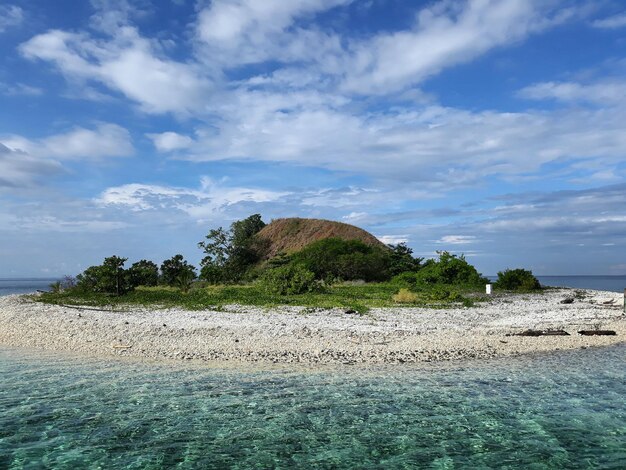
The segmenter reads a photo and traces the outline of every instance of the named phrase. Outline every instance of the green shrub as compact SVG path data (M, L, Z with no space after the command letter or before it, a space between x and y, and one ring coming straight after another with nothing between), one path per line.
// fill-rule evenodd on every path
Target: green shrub
M49 287L52 293L58 294L59 293L62 291L62 286L61 281L57 281L50 284L49 283Z
M299 264L290 264L285 266L268 270L260 277L259 283L263 290L271 294L288 295L301 294L320 290L320 284L315 278L315 274Z
M421 279L418 272L402 272L391 279L390 283L412 290L415 290L418 282Z
M432 285L452 285L474 287L490 282L480 274L475 267L468 263L463 255L457 256L446 251L438 252L439 260L429 260L425 263L423 268L417 272L416 280L417 284Z
M532 273L532 271L521 269L507 269L502 272L498 272L498 278L494 285L496 288L514 291L531 291L540 289L541 287L540 283Z
M461 294L454 289L448 286L436 285L431 288L428 292L428 299L434 301L457 302L463 302L465 299Z
M293 262L300 264L313 273L318 280L329 279L355 280L360 279L368 282L383 281L389 278L390 255L387 249L370 246L358 240L345 240L338 238L326 238L310 244L298 252L292 255Z

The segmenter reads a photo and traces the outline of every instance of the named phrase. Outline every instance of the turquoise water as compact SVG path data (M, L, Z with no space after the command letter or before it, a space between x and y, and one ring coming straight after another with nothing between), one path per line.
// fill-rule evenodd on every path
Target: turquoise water
M0 468L125 468L140 469L183 468L529 468L624 468L626 453L626 346L498 361L481 361L444 366L300 369L277 368L261 370L253 368L88 359L0 348Z

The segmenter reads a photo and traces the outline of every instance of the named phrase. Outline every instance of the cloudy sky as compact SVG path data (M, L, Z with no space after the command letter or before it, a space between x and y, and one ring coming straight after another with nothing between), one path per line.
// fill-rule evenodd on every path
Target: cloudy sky
M0 277L74 274L112 254L158 261L180 252L196 263L202 256L196 245L209 229L260 212L265 219L293 216L334 219L361 226L388 243L406 241L419 256L432 257L438 249L463 253L486 275L508 267L526 267L538 274L626 274L626 7L622 0L95 0L4 0L0 2Z

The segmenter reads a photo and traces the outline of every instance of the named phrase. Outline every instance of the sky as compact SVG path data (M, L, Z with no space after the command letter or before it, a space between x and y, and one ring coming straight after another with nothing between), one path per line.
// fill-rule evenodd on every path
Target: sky
M146 258L159 263L179 252L196 265L203 256L197 246L209 230L260 212L266 222L283 217L309 217L336 220L360 226L387 243L406 242L418 257L434 257L440 249L463 255L486 276L508 268L529 268L536 274L626 274L626 3L622 0L90 0L0 0L0 277L74 275L114 254L135 261Z

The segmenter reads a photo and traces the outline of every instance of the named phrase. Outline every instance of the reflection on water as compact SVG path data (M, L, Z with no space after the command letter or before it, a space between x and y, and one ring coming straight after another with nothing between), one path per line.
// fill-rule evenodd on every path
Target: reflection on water
M86 359L0 348L0 468L236 468L614 468L620 468L626 461L626 346L563 353L546 356L435 366L381 366L369 368L265 369Z

